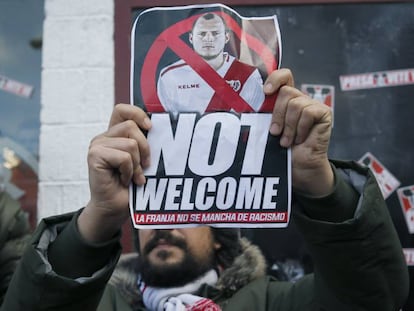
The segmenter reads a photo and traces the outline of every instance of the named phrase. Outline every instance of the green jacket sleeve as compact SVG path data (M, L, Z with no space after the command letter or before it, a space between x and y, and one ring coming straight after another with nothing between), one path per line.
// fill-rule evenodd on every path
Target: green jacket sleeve
M13 274L22 255L30 237L30 227L27 215L21 208L20 204L6 193L0 191L0 306L2 303L6 292Z
M66 214L45 219L40 223L30 242L14 275L1 310L11 310L15 311L26 310L57 310L61 311L72 310L96 310L107 282L121 253L121 248L118 236L107 243L100 245L90 245L81 239L76 227L77 214Z
M398 310L403 304L408 294L408 271L404 258L400 242L390 217L384 200L374 177L368 169L360 167L357 163L348 163L336 161L335 166L341 170L336 170L336 188L333 194L325 198L319 199L311 199L298 196L294 212L295 220L302 232L312 254L315 267L315 302L321 310L350 310L357 311ZM352 188L348 182L357 186ZM358 182L362 179L364 183Z

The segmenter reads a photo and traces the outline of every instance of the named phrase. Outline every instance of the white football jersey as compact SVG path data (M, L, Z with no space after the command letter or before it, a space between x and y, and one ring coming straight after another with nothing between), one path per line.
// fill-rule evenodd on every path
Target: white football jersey
M209 110L214 101L214 107L220 106L220 98L212 87L195 71L182 60L180 60L162 69L159 76L157 87L157 93L160 101L164 109L175 114L179 112L194 112L203 113ZM218 75L223 78L232 89L250 106L252 111L258 111L262 105L265 97L263 90L263 80L257 68L243 63L237 60L232 56L226 53L224 63L217 71ZM233 110L237 112L237 107L232 107L228 110ZM212 107L210 111L214 111Z

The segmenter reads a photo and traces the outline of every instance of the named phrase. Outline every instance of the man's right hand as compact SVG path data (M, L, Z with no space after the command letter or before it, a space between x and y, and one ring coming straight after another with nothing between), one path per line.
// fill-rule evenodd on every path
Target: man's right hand
M79 232L86 241L96 243L108 240L118 231L129 216L129 186L132 180L139 185L145 184L143 169L149 165L150 152L148 143L142 131L151 129L151 123L146 113L141 109L135 106L126 104L117 104L113 110L107 131L97 136L91 141L88 154L88 158L90 193L90 200L78 219Z

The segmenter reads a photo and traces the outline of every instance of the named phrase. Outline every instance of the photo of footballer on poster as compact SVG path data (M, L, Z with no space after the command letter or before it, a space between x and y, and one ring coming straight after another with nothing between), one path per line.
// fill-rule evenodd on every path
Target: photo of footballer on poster
M198 224L209 224L217 226L260 227L286 227L289 220L291 195L290 150L280 147L277 137L269 136L269 128L275 96L264 96L263 83L269 73L280 67L281 45L279 28L276 16L253 18L242 17L235 11L221 4L154 8L143 11L135 20L131 36L131 102L148 112L153 125L147 136L151 149L151 165L145 172L147 183L139 188L132 184L130 206L133 223L138 228L182 226Z

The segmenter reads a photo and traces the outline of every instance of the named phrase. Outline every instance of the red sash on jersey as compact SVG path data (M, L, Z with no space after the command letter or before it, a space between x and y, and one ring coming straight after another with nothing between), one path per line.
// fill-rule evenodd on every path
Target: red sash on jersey
M217 89L212 98L207 108L206 107L206 112L217 111L229 111L233 110L237 112L251 112L254 110L239 94L243 87L246 81L254 71L255 67L245 64L235 59L231 65L223 78L224 82L228 85L226 90ZM240 90L236 92L226 81L230 80L238 80L241 84ZM237 96L239 100L233 100ZM231 93L231 99L228 93Z

